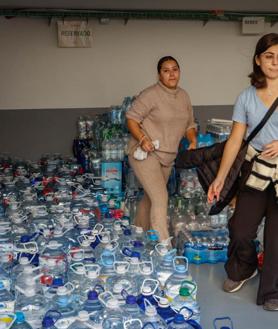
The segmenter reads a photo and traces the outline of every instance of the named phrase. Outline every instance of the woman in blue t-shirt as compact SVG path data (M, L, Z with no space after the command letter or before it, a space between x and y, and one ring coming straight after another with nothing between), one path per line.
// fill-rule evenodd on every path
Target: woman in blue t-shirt
M245 282L257 275L257 260L256 247L254 241L257 234L258 227L265 216L264 239L264 262L261 274L257 298L257 305L263 305L265 310L278 311L278 205L277 201L278 195L278 112L276 109L263 128L251 142L246 159L251 159L255 154L259 159L255 166L246 160L242 168L242 183L237 199L234 213L229 222L230 240L228 252L228 260L225 266L228 278L224 281L223 290L230 293L238 291ZM248 136L261 120L271 105L278 96L278 33L271 33L264 36L258 41L253 59L253 71L250 75L251 86L243 91L239 96L234 107L232 131L225 147L220 167L216 178L209 188L208 195L208 200L211 204L215 198L218 200L226 178L246 134ZM252 167L252 175L248 176Z

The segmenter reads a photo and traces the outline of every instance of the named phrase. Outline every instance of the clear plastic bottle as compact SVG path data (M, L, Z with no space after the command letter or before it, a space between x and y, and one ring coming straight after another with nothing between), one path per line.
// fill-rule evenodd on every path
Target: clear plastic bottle
M21 288L22 289L26 289L31 286L35 289L36 292L41 292L42 288L39 281L40 277L44 274L39 273L40 269L29 264L27 264L22 266L22 272L19 272L14 281L15 285Z
M174 270L173 274L166 280L165 285L165 295L171 302L179 293L179 289L181 285L184 280L192 281L192 276L189 274L188 269L188 262L187 258L180 256L178 256L173 259ZM183 264L177 263L177 262L182 260L184 262Z
M15 299L11 292L8 290L6 288L3 282L4 281L0 281L0 302L2 306L1 308L1 312L8 313L8 312L12 313L14 312L15 304Z
M143 320L144 316L144 314L141 310L137 303L137 299L136 296L132 295L127 295L125 300L125 304L122 307L123 311L123 315L124 321L132 319L138 319Z
M98 298L99 295L98 295L97 291L93 290L92 290L88 292L87 300L84 303L82 309L86 311L90 314L90 318L92 322L97 324L101 324L103 320L103 314L104 308Z
M77 317L73 323L67 328L70 329L84 329L93 328L94 324L90 319L89 313L87 311L83 310L81 311L79 311Z
M128 262L121 261L118 261L114 262L114 268L115 274L106 279L106 288L107 290L112 292L114 297L119 301L120 305L123 305L125 302L125 297L124 297L122 292L124 291L128 294L137 294L138 290L136 284L134 284L134 280L132 278L129 274L129 267L130 267Z
M19 311L15 313L16 316L15 321L12 326L11 329L32 329L32 326L27 322L26 322L24 313Z
M155 273L160 283L160 285L163 289L165 284L165 283L167 280L172 274L174 270L174 267L173 262L174 258L172 254L170 253L166 255L165 255L160 263L156 266Z
M173 320L176 314L176 311L171 307L170 303L167 298L161 297L158 298L157 312L160 316L167 324Z
M144 281L141 287L140 294L138 295L137 302L140 308L144 311L145 309L146 303L146 299L149 304L157 306L157 301L154 296L158 288L159 284L160 283L156 280L148 279Z
M100 293L99 298L103 305L105 305L104 318L102 325L103 329L124 329L123 326L123 312L117 299L115 298L114 297L112 293L108 292L105 292L101 294Z
M12 283L12 279L10 275L5 269L0 266L0 284L4 286L8 292L9 291L11 290Z
M45 298L43 294L36 291L34 286L31 285L27 288L23 289L17 286L16 285L16 289L21 293L17 297L15 307L15 309L24 312L27 322L31 325L33 329L41 328L41 324L44 316L48 308L48 305Z
M179 290L179 295L175 297L171 304L171 306L186 317L188 316L188 309L191 310L192 314L190 315L190 319L194 320L199 323L200 323L200 309L199 305L196 300L196 296L197 286L194 282L187 281L185 280L182 284Z
M145 315L143 324L143 328L148 328L165 329L167 328L167 324L165 322L158 314L155 306L151 304L148 300L145 300ZM147 325L150 324L150 326Z
M55 240L50 240L40 255L39 259L40 263L41 268L42 266L42 271L45 275L49 276L53 279L56 277L61 277L65 283L66 280L67 266L67 254L68 250L65 250L64 247L63 243Z
M146 232L146 245L145 243L146 254L150 255L153 251L156 245L159 241L159 233L155 230L150 230Z
M75 296L73 294L74 288L72 284L68 282L67 284L63 286L58 288L57 290L56 297L55 295L52 302L50 305L49 309L53 309L60 313L60 315L59 319L55 322L55 327L60 328L62 324L63 325L67 325L67 328L74 320L74 316L75 318L77 314L77 310L79 306L76 302L75 300Z

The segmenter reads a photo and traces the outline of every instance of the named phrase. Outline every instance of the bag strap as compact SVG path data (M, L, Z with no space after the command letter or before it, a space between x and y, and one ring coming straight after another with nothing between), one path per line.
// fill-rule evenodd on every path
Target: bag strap
M250 134L243 144L245 145L250 143L249 142L258 134L258 132L261 130L275 110L278 105L278 97L277 97L263 118L260 122L254 129Z

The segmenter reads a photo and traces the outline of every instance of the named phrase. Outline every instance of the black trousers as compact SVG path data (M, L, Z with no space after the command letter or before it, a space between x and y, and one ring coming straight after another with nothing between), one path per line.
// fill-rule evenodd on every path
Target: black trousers
M225 265L225 269L229 278L235 281L240 281L250 277L257 267L257 260L256 247L254 241L257 235L258 227L265 216L264 239L264 262L261 274L257 297L257 304L261 306L266 300L274 298L278 300L278 206L274 188L271 183L265 191L260 191L250 188L245 185L246 178L250 170L251 164L246 161L243 166L242 182L238 196L234 213L229 222L230 243L228 250L228 260Z

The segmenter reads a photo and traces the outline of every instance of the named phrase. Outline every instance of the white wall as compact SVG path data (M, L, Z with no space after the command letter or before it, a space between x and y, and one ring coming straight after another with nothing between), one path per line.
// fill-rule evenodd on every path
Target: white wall
M251 61L254 47L259 36L242 36L240 23L230 22L209 22L205 27L201 21L146 21L132 20L126 25L120 20L112 20L109 25L101 25L95 20L89 20L93 28L94 37L92 49L66 49L57 47L56 23L52 22L49 27L47 19L37 18L19 18L7 19L0 17L0 109L72 108L105 107L115 104L120 104L124 96L133 95L156 80L156 62L162 56L171 54L179 60L182 72L181 86L188 90L194 105L217 105L232 104L238 94L248 83L247 76L251 68ZM278 25L266 25L265 33L278 31Z

